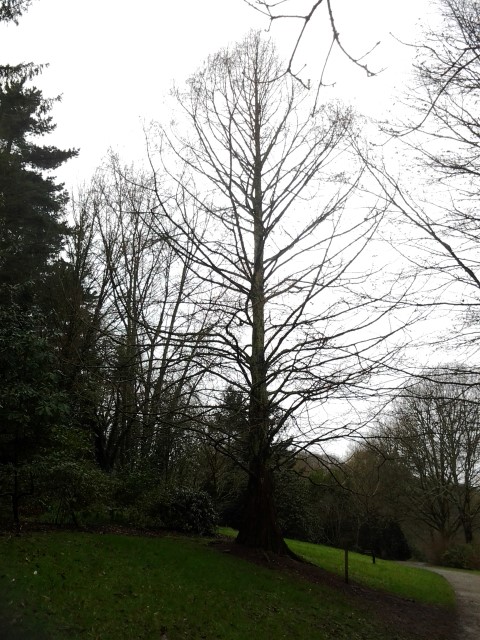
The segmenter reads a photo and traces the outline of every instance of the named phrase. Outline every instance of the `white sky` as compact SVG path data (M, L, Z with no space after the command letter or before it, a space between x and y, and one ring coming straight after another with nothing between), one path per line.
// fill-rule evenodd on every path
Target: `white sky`
M168 118L167 97L173 82L180 84L193 73L207 56L225 45L239 40L252 28L268 28L268 21L241 0L74 0L35 0L29 10L20 20L19 26L0 24L0 65L31 61L51 65L36 82L47 98L63 93L62 103L55 106L53 114L58 130L44 141L62 148L80 147L80 157L63 166L56 174L69 190L88 180L110 147L118 151L125 163L141 158L144 154L142 123ZM414 50L398 43L389 33L406 42L419 41L422 28L434 19L436 0L333 0L338 29L344 44L353 55L363 55L380 40L380 44L369 59L372 70L386 69L373 79L336 55L325 79L336 87L325 91L326 98L341 97L353 103L361 112L381 118L395 109L396 88L401 91L407 79ZM321 13L312 22L297 56L295 70L304 67L301 78L314 80L318 78L331 35L325 28L325 14ZM299 25L299 21L276 21L271 33L283 57L289 57ZM299 11L314 0L289 0L283 6L284 10Z
M269 22L241 0L135 0L35 0L18 25L0 25L0 63L37 62L51 65L36 82L47 97L63 93L63 101L52 111L58 130L44 142L65 148L78 147L81 151L79 159L71 161L56 173L69 189L88 179L110 146L119 151L125 162L141 157L143 148L142 123L167 117L164 103L172 82L182 83L210 53L241 38L251 28L266 28ZM338 28L345 44L355 56L364 53L380 40L381 44L372 57L372 69L387 68L380 76L372 78L335 58L327 79L337 82L335 88L327 91L328 97L338 95L353 101L361 111L380 116L393 104L393 88L403 83L412 50L401 46L388 34L392 31L400 39L412 41L420 34L418 28L433 10L431 0L405 0L401 3L382 0L334 0ZM297 69L304 65L303 77L314 79L318 74L330 36L323 28L325 15L321 14L312 22L297 60ZM288 56L299 21L277 21L271 33L283 55ZM298 10L310 4L310 0L288 0L283 9Z

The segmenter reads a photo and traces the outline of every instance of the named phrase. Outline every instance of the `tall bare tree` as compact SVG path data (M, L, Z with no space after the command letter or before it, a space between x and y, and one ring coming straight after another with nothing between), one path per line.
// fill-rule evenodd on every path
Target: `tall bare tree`
M448 338L459 337L461 344L478 344L478 312L480 281L478 254L479 221L478 212L480 165L479 161L480 121L478 110L480 67L480 8L475 0L438 0L441 23L426 31L424 41L418 46L414 74L414 84L409 91L408 100L412 108L402 124L390 128L394 144L402 144L406 155L399 173L378 164L373 171L391 201L396 214L396 249L407 255L423 284L420 295L413 301L416 307L435 307L457 313L459 333L453 332L450 326ZM407 222L403 239L399 235L398 220Z
M454 381L440 369L435 380L427 380L403 391L394 408L392 422L382 430L382 436L390 440L390 458L398 460L412 475L412 480L405 484L404 498L411 514L438 535L442 544L448 544L457 530L462 529L467 543L472 541L474 531L479 525L480 502L478 498L478 491L480 484L480 458L479 397L471 373L459 371Z
M350 62L364 70L369 77L376 74L366 62L366 58L379 43L375 44L369 51L363 51L361 55L354 55L351 50L349 44L342 39L337 25L334 0L312 0L306 3L299 0L284 0L280 3L276 0L243 0L249 5L268 19L270 27L280 21L288 21L294 24L294 39L291 54L286 67L286 71L294 76L301 82L299 75L295 70L298 50L305 35L315 18L320 17L329 28L330 34L330 42L325 54L323 68L324 72L333 50L337 48ZM319 82L320 87L323 82L323 72Z
M150 218L155 210L154 191L148 177L131 167L125 167L113 155L97 173L89 186L75 204L83 226L89 233L83 235L89 245L84 248L89 264L88 284L95 298L96 348L98 359L90 374L96 381L96 423L94 427L98 459L102 467L108 470L119 465L129 468L155 461L156 466L167 478L170 474L175 448L181 445L182 437L177 408L191 404L203 365L196 357L195 344L207 318L198 312L190 263L173 252L163 237L155 234ZM191 339L186 342L182 337L185 332Z
M373 326L385 316L382 296L367 295L368 267L355 265L378 227L383 211L377 207L368 208L361 197L349 212L345 210L360 181L362 172L349 152L350 138L355 135L353 115L338 104L318 106L303 85L287 74L271 43L252 32L243 42L210 58L202 69L189 80L187 91L176 91L180 122L161 136L162 173L173 155L181 169L168 169L178 186L175 203L156 191L162 210L157 217L158 230L165 236L163 225L168 223L170 243L180 255L194 263L196 272L211 295L217 296L215 329L206 336L203 348L212 355L211 386L205 390L205 407L226 382L248 397L248 419L241 442L244 453L237 458L249 477L243 523L238 534L238 542L279 552L286 550L276 519L272 482L273 471L303 448L343 434L344 430L322 429L308 411L334 396L351 398L379 365L378 345L393 329L384 325L377 335ZM222 447L221 436L215 446Z

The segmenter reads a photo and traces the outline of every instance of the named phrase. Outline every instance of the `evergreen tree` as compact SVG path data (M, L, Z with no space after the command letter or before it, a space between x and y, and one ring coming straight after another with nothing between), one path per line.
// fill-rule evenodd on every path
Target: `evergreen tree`
M50 446L54 428L62 424L68 410L65 396L59 389L55 360L47 341L41 337L41 329L38 325L42 318L12 306L7 309L0 306L0 497L11 500L13 519L18 530L20 523L19 508L23 499L34 492L34 470L40 454Z
M53 310L48 308L47 282L54 283L60 261L60 252L68 229L61 216L67 197L62 184L58 184L49 173L78 152L38 144L38 139L55 129L50 112L58 98L46 99L32 81L41 73L43 67L30 63L16 65L0 65L0 498L11 499L13 518L18 529L20 524L19 507L22 499L34 491L34 466L51 445L55 427L62 425L68 412L67 399L59 379L58 349L49 338ZM0 22L16 21L30 4L29 0L0 0Z
M37 138L51 132L55 127L50 114L53 103L59 99L45 99L39 89L34 86L29 86L29 82L41 72L42 67L30 64L0 66L0 305L12 303L12 296L25 307L33 304L33 293L45 279L51 269L54 259L58 257L67 228L60 217L67 198L62 185L56 183L54 177L44 175L44 171L53 170L76 154L75 150L61 150L52 146L42 146L36 143Z
M0 22L5 21L5 22L12 21L16 23L18 19L28 7L31 3L31 0L2 0L0 3Z

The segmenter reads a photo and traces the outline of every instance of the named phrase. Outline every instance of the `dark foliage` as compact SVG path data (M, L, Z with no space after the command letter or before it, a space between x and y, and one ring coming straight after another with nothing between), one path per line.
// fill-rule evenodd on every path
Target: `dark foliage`
M31 0L2 0L0 3L0 22L7 22L11 21L17 23L18 19L27 9L31 3Z
M11 500L14 522L19 527L19 507L24 498L34 493L35 460L51 445L53 427L64 422L69 409L66 398L59 388L55 359L45 339L41 337L42 315L23 312L13 305L6 309L0 306L0 495Z
M443 566L462 569L476 570L480 570L480 548L472 544L459 544L450 547L442 556L440 561Z
M56 183L53 177L45 176L43 172L58 168L61 164L76 154L75 150L64 151L52 146L39 146L35 140L55 129L50 112L55 100L45 99L39 89L29 84L41 71L42 67L29 64L0 66L0 298L0 303L9 304L13 299L27 307L33 304L39 285L44 285L55 258L59 255L67 229L62 219L62 213L67 197L62 185Z
M362 523L359 529L358 540L358 547L363 552L373 552L381 558L393 560L408 560L411 556L411 552L407 541L399 523L392 520L387 520L376 519Z
M205 492L189 488L176 488L166 493L151 509L150 515L158 520L161 525L169 529L190 534L211 535L215 534L218 519L210 496Z
M310 542L325 542L324 527L325 523L322 519L322 514L318 508L314 488L307 478L302 477L291 471L284 470L276 475L275 492L275 497L277 505L279 523L283 533L287 537Z
M57 350L49 338L54 332L49 321L51 310L44 302L49 279L58 262L67 229L63 219L63 210L67 197L62 184L57 184L54 177L45 173L55 169L76 154L75 150L64 150L38 144L38 139L55 129L50 112L58 98L48 100L32 82L42 71L42 67L29 63L16 65L0 65L0 496L11 501L13 519L16 527L20 528L20 508L25 499L37 493L38 468L41 460L51 452L55 428L65 427L69 401L63 390ZM17 21L30 4L30 0L1 0L0 5L0 21Z

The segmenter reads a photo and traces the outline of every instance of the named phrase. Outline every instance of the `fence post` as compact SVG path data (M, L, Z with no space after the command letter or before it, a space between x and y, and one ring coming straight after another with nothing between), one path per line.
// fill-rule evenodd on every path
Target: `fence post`
M348 584L349 582L349 572L348 561L349 563L348 556L348 548L346 545L344 552L345 575L345 583Z

